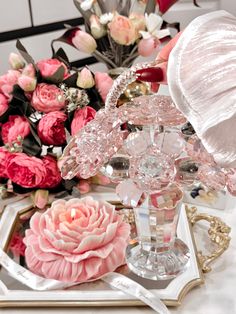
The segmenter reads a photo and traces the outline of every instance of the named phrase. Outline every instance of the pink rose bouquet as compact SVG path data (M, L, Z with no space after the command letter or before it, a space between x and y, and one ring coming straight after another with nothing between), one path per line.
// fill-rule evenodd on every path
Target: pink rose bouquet
M26 246L25 255L27 265L30 270L35 273L46 278L54 279L66 282L75 282L80 283L98 279L103 275L114 270L125 263L125 251L128 243L130 230L130 225L122 221L122 216L116 213L114 206L106 202L100 201L96 201L90 197L86 197L81 199L60 200L54 201L49 209L42 213L36 212L32 217L30 221L30 229L26 230L24 241Z
M104 105L102 97L103 92L97 89L95 82L95 75L86 67L80 70L72 70L69 63L61 49L53 54L52 59L45 59L34 62L20 42L17 42L17 48L24 58L17 54L10 54L9 61L12 68L6 74L0 75L0 190L19 193L27 193L33 190L43 189L55 192L66 191L70 194L74 188L84 193L84 183L79 185L79 176L74 180L63 180L58 167L58 161L71 135L75 134L95 117L96 111ZM88 191L92 181L87 181Z

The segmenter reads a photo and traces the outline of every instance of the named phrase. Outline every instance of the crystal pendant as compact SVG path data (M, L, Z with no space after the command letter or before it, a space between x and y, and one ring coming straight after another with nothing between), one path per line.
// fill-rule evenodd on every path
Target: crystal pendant
M181 205L182 207L182 192L176 185L172 185L168 189L149 195L144 203L134 209L137 234L137 242L133 245L128 246L126 260L129 267L133 272L142 277L155 280L166 279L171 279L185 270L190 256L189 250L185 243L176 238L176 231Z
M225 174L220 168L207 165L201 165L198 170L198 177L201 181L203 183L208 187L212 189L219 190L225 189L224 188L226 184L226 176Z
M102 174L106 176L113 182L119 182L125 179L129 178L129 173L130 161L128 156L124 155L117 154L113 156L112 156L110 160L105 164L104 164L100 170Z
M152 191L158 191L166 187L174 178L175 174L175 170L173 162L167 155L162 153L157 149L157 148L153 147L148 149L145 153L139 157L131 158L130 169L129 173L131 178L135 181L140 188L147 192Z
M124 206L133 207L135 207L142 202L144 195L143 191L140 189L139 189L137 185L133 180L129 179L118 184L116 188L116 192L119 197L121 201Z
M185 146L185 142L181 134L178 130L179 129L166 129L168 130L164 130L164 132L158 134L156 138L155 143L160 150L162 152L166 154L170 157L174 159L175 159L180 156L183 151Z

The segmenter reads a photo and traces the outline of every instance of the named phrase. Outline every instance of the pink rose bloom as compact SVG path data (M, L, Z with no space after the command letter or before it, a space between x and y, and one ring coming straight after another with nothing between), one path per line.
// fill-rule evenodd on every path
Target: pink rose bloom
M4 144L11 143L17 141L19 136L23 139L29 135L30 133L30 125L27 119L24 117L16 115L10 115L8 121L2 125L2 139L4 143Z
M113 80L112 79L107 73L97 72L95 74L95 83L96 87L98 90L101 96L103 101L105 102L106 98L107 95L111 88L113 84Z
M59 146L65 143L66 141L66 136L64 122L65 122L67 118L66 114L60 111L53 111L55 112L50 112L42 117L42 119L40 120L37 128L39 137L43 144L48 145L54 145Z
M8 178L13 182L23 187L27 188L31 188L38 187L45 179L46 173L46 169L42 160L38 158L29 156L24 153L13 153L8 157L7 164L7 170L6 168Z
M118 267L125 263L125 253L129 238L130 226L122 220L122 216L117 213L114 206L104 201L96 201L90 197L79 199L72 199L68 201L62 199L54 201L49 209L43 213L36 212L32 217L30 221L30 229L26 230L26 235L24 239L26 246L25 256L28 267L31 271L46 278L54 279L66 282L74 282L81 283L97 279L107 273L114 271Z
M124 16L117 14L116 14L112 20L108 25L112 39L116 42L121 45L130 45L134 43L137 38L136 33L136 29L134 25L130 19Z
M50 188L54 188L58 186L62 180L62 178L57 164L57 160L51 156L50 155L46 155L46 156L42 158L43 163L45 168L46 168L46 175L44 179L39 186L41 188L47 189Z
M38 84L33 94L31 103L34 108L39 111L42 112L49 113L47 112L57 111L65 107L66 102L65 101L64 95L61 89L60 89L55 85L51 85L43 83L39 83L41 84Z
M18 83L18 78L19 78L21 74L19 71L15 70L8 70L8 72L0 77L0 92L2 92L7 98L11 98L11 94L13 90L13 86Z
M90 121L94 119L96 112L96 110L89 106L87 106L81 109L77 109L74 115L74 117L71 124L71 134L74 135Z
M9 177L7 175L6 169L7 161L8 157L10 154L4 147L0 147L0 179L1 177L5 178Z
M37 62L37 66L42 76L43 77L45 78L53 76L60 67L63 66L64 70L64 78L67 77L68 73L68 70L65 64L57 59L53 59L49 59L39 60L41 61Z
M25 255L25 251L26 247L24 243L23 242L23 238L19 233L15 233L10 243L9 248L13 254L15 256L19 256L19 255L23 256Z
M8 107L8 101L5 95L1 93L0 94L0 116L1 116L7 111Z

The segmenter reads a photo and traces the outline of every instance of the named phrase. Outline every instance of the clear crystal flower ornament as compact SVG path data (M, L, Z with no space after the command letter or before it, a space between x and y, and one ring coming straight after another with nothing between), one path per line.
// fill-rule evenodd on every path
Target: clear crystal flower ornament
M234 169L224 169L217 167L213 157L206 150L185 117L175 106L170 96L156 95L141 96L133 99L134 100L117 108L117 101L127 85L139 79L140 71L145 72L150 76L157 65L156 62L137 64L127 70L116 79L107 97L105 107L96 114L95 119L90 122L73 137L65 149L60 162L62 176L66 179L70 179L77 175L83 178L88 178L101 171L111 179L122 184L126 184L126 192L128 183L124 183L125 178L131 181L146 192L150 189L160 189L175 181L184 186L192 184L196 180L201 181L210 188L219 189L226 186L231 194L236 194L236 183L235 176L231 175ZM207 177L203 175L202 167L198 173L198 166L207 164L211 175ZM186 166L186 162L181 162L177 160L189 156L189 163L194 164L195 170ZM136 133L122 127L125 123L140 127L135 129ZM214 171L209 167L214 167Z

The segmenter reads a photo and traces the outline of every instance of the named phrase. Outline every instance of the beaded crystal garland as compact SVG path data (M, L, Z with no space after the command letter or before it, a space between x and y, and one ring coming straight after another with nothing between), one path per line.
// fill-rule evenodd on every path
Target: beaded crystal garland
M170 96L156 95L141 96L117 108L117 101L121 94L129 84L139 78L138 71L147 69L149 74L155 70L155 62L139 64L126 71L116 79L107 97L105 107L96 114L95 119L91 121L73 137L65 150L60 164L62 175L65 179L70 179L78 174L83 178L87 178L101 171L113 181L118 183L117 192L126 205L138 204L137 194L143 197L143 193L161 190L174 181L183 186L187 186L199 181L211 189L221 190L226 186L231 195L236 195L236 170L220 168L216 164L212 156L206 150L183 114L177 109ZM123 126L128 123L135 126L132 130Z

